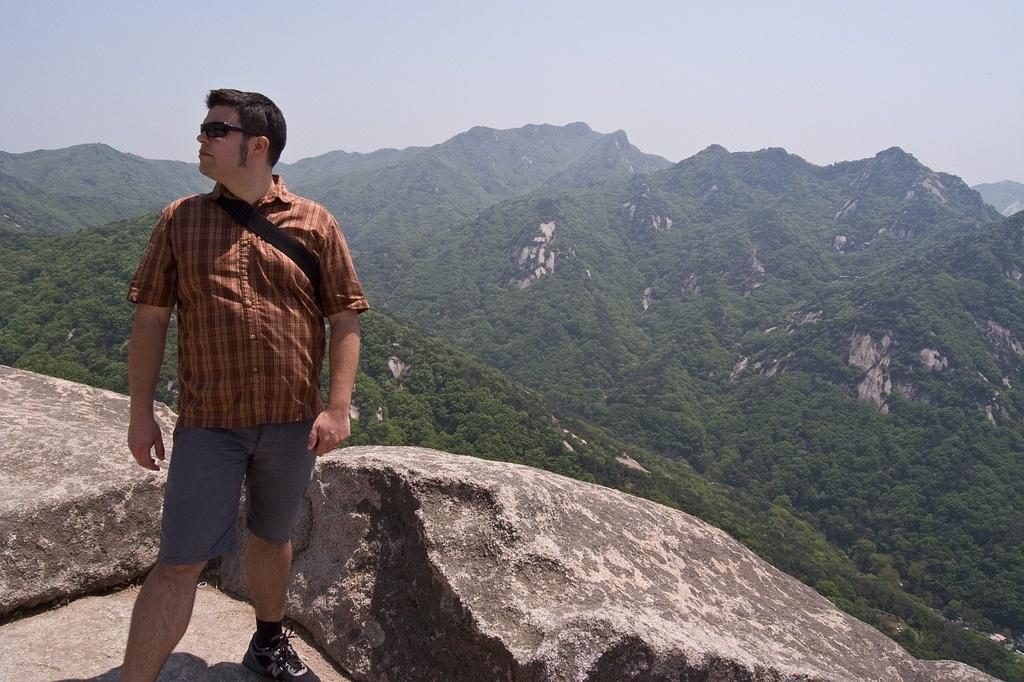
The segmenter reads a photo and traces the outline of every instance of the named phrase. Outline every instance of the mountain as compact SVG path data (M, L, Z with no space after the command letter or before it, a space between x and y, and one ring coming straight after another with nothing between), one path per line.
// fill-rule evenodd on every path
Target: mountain
M632 443L687 462L712 479L789 504L852 556L865 556L861 567L900 581L934 607L1017 630L1024 629L1024 576L1020 572L1024 538L1003 528L1024 509L1019 462L1024 446L1019 348L1024 335L1019 222L1005 221L959 178L923 167L913 156L893 147L869 159L819 167L778 149L736 154L712 147L670 168L572 190L544 189L488 207L473 218L437 229L411 267L390 271L386 301L392 314L430 329L584 418L611 430Z
M563 126L531 125L509 130L476 127L435 146L380 150L367 154L338 151L276 167L291 188L324 204L339 217L355 252L386 252L383 267L405 262L406 251L395 243L426 236L435 225L463 219L481 208L550 183L569 188L668 167L669 161L636 150L621 130L606 136L595 132L582 122ZM29 233L54 234L122 219L158 209L178 197L209 190L211 182L199 175L196 164L144 159L101 144L87 144L56 150L44 150L20 154L0 153L0 226Z
M644 154L630 144L623 131L606 135L595 132L582 122L564 126L530 125L505 131L478 126L431 147L411 147L399 150L383 149L365 155L338 151L276 167L291 188L324 204L336 214L353 244L381 237L362 235L367 225L385 232L411 221L403 211L414 211L412 218L423 232L432 223L464 218L474 210L549 184L569 188L589 185L608 179L665 168L672 164L658 156Z
M0 227L19 232L43 234L54 234L73 230L95 224L102 224L110 219L110 204L99 198L73 198L52 194L19 178L0 173Z
M208 190L213 184L198 173L196 164L172 161L156 161L121 152L102 144L86 144L55 150L42 150L19 154L0 152L0 213L4 216L0 224L32 233L53 234L130 217L158 209L178 197Z
M1010 216L1024 209L1024 183L1005 180L1000 182L975 185L972 188L981 194L985 201L996 208L1003 216Z
M360 414L353 441L417 444L507 457L633 491L706 517L864 620L877 623L915 653L975 649L959 642L963 632L937 615L974 628L1022 630L1023 542L1014 522L1022 507L1019 463L1024 444L1018 358L1022 336L1020 222L1005 220L957 177L933 171L897 147L867 159L818 167L780 149L735 154L715 145L675 165L639 171L641 158L617 132L604 137L579 124L500 131L478 128L433 147L316 157L282 170L295 190L317 178L346 231L377 314L364 317L367 352L355 401ZM130 309L121 296L152 223L143 219L42 240L9 227L0 238L0 361L112 389L124 376L123 355ZM173 400L174 353L168 353L160 384L161 397ZM653 475L632 475L631 460Z
M329 187L337 183L339 178L346 175L374 171L387 166L396 164L421 152L424 147L409 147L402 149L383 149L364 154L336 150L314 157L305 158L293 164L280 163L275 166L275 171L283 176L290 185L303 188L303 192L317 191L325 185Z
M670 167L666 159L640 152L621 130L610 134L597 133L581 122L564 126L530 125L507 131L478 126L431 147L379 151L365 155L334 152L280 168L290 187L324 204L339 219L354 254L360 260L365 283L386 304L392 272L412 266L440 230L498 202L547 186L569 189Z
M945 620L894 584L872 575L873 563L887 561L880 548L855 555L866 569L832 545L783 496L773 502L754 486L747 489L708 480L686 462L624 441L619 434L584 421L463 352L458 351L419 330L372 311L363 316L363 350L353 403L353 444L410 444L527 464L625 490L689 512L723 528L771 562L813 586L846 610L888 633L919 656L953 657L1001 674L1014 669L1009 655L988 641ZM146 243L154 218L150 216L45 239L21 233L3 234L5 248L0 251L0 362L125 392L125 352L132 308L124 299L127 282ZM173 404L176 397L173 324L158 387L158 397ZM877 414L865 406L865 414Z

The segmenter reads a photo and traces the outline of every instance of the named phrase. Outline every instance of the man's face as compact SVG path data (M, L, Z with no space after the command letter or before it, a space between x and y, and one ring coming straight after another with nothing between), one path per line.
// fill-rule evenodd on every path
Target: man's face
M201 132L196 139L200 143L199 156L199 167L202 174L216 181L223 182L237 173L239 168L245 168L247 159L246 148L248 141L243 133L229 130L226 136L218 138L210 138ZM239 114L235 108L223 105L217 105L210 109L203 122L223 122L236 126L240 126Z

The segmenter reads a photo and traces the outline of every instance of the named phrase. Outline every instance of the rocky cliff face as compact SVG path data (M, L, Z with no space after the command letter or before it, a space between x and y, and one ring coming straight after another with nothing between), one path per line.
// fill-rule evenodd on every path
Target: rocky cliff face
M770 566L725 533L683 513L620 492L519 465L491 462L418 448L357 447L336 452L322 461L307 497L307 505L296 543L295 578L288 609L356 679L376 680L661 680L694 679L739 680L911 680L991 678L963 665L917 661L884 635L842 612L805 585ZM243 591L237 555L222 565L224 585L232 591Z
M18 608L82 595L134 579L147 570L157 556L164 475L146 471L134 464L126 445L128 398L122 395L0 365L0 505L0 616ZM162 404L157 411L168 450L175 415Z
M723 532L681 512L615 491L530 468L417 448L365 447L339 450L321 460L305 501L305 510L295 537L296 557L288 610L355 680L984 680L990 677L959 663L918 661L879 632L841 612L808 587L768 565ZM0 510L0 578L3 612L49 600L67 598L139 576L154 557L161 477L133 466L123 442L127 402L123 396L0 367L0 473L6 494ZM223 587L243 592L236 555L221 563ZM161 413L167 427L173 415Z

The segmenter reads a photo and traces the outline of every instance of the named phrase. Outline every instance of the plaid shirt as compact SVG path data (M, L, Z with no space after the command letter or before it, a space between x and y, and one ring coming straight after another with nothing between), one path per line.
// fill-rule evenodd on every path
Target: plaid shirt
M219 184L210 195L197 195L177 200L162 211L144 255L130 285L128 301L162 307L177 306L179 378L179 424L183 426L233 428L297 421L314 417L322 410L319 379L325 347L324 317L347 309L361 312L369 308L339 226L328 212L316 203L290 193L276 174L272 188L255 206L260 213L301 242L320 262L322 311L307 277L289 257L236 223L213 201L223 190Z

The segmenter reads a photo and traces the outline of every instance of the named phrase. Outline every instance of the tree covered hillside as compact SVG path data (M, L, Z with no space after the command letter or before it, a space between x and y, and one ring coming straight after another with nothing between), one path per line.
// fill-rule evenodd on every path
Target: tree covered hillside
M1020 339L1024 338L1019 223L1005 222L957 177L933 172L897 148L868 159L821 168L778 150L733 155L715 146L669 169L572 191L543 190L495 205L471 219L436 232L413 267L392 271L385 301L389 309L441 334L565 407L645 448L686 461L711 477L789 504L850 555L873 547L862 566L907 585L934 606L984 624L1024 631L1024 587L1019 534L1005 530L1021 512Z
M435 146L380 150L366 154L337 151L275 167L291 188L323 203L338 215L357 252L382 253L385 266L410 253L407 241L426 236L428 228L467 217L479 209L547 184L566 188L590 185L612 178L667 168L671 164L660 157L643 153L631 145L622 130L606 135L595 132L582 122L565 126L531 125L509 130L476 127ZM209 191L213 183L199 174L197 164L146 159L96 143L55 150L42 150L19 154L0 152L0 227L32 234L59 234L158 209L180 196Z
M0 227L35 234L57 234L131 217L160 208L178 197L208 190L213 184L198 173L196 165L182 162L151 160L121 152L102 144L85 144L57 150L42 150L18 154L0 152Z
M355 418L351 443L412 444L535 466L614 487L688 511L730 532L771 562L812 585L843 608L892 635L917 656L960 659L1009 679L1024 679L1024 668L993 643L936 615L924 603L904 592L890 574L875 567L890 560L878 546L861 545L851 557L831 544L785 494L769 497L771 491L749 479L714 483L680 458L659 454L622 439L619 434L584 421L477 360L413 328L373 311L363 316L363 351L353 402ZM154 216L84 230L64 237L39 238L0 231L0 362L118 391L126 391L125 353L132 307L125 299L127 283L147 240ZM159 398L173 404L176 396L173 324L158 389ZM863 405L865 420L883 418Z
M379 297L386 297L395 270L411 267L431 248L435 234L493 204L544 186L579 187L669 167L669 161L643 153L630 144L624 133L599 134L582 122L563 126L531 125L509 130L476 127L433 147L378 151L367 155L332 153L279 168L288 186L324 204L336 215L361 266L363 281Z

